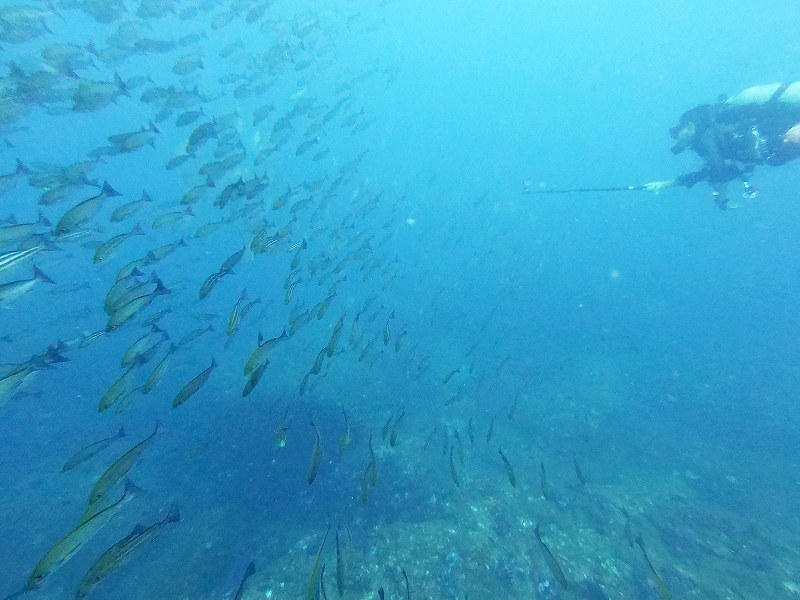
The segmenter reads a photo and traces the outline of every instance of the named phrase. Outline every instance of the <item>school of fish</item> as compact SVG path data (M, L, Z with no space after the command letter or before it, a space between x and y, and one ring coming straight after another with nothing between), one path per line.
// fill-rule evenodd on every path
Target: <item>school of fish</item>
M521 459L494 439L498 410L480 426L448 419L464 402L462 379L474 374L477 344L458 357L462 364L439 365L410 323L420 307L395 302L393 287L418 267L405 264L392 240L411 225L414 202L402 186L372 178L368 166L375 122L361 97L369 86L390 87L400 75L400 65L369 59L359 71L339 61L335 31L380 35L382 20L364 17L347 2L307 7L253 0L22 0L0 7L0 40L6 72L0 79L0 134L7 141L1 155L0 199L14 209L0 214L0 302L4 315L2 339L6 353L25 347L25 340L56 333L32 354L17 354L0 372L0 411L25 402L34 410L56 374L103 385L103 392L79 397L107 420L107 435L90 439L76 429L72 453L58 460L65 477L123 445L116 459L106 461L86 494L85 511L76 518L64 518L61 537L39 531L30 537L41 556L25 582L2 582L14 598L46 585L108 522L143 494L132 480L160 443L163 410L198 416L222 387L237 400L270 397L275 381L294 380L282 393L296 399L273 428L282 449L289 433L305 428L311 454L301 478L311 487L328 476L336 436L339 456L360 452L351 490L356 506L368 505L374 497L386 454L402 450L404 430L424 438L424 452L440 437L443 481L458 490L471 484L465 470L471 448L484 445L498 480L519 490L525 478L547 502L554 498L541 461L539 482L511 464ZM399 364L409 381L426 381L449 396L424 417L398 397L392 414L356 422L360 398L341 399L329 419L302 405L343 365L368 365L370 385L380 386L383 363ZM153 541L192 519L164 500L161 511L97 555L73 595L101 597L105 577L137 559ZM326 597L324 549L330 533L335 541L335 589L340 598L347 593L354 545L348 523L330 523L310 563L305 598ZM541 537L538 524L531 539L564 591L570 589L569 571ZM239 565L225 597L239 598L258 567L248 556ZM153 406L150 431L134 434L118 422L130 412ZM88 351L105 358L90 374L73 368ZM412 596L415 570L401 568L405 598ZM662 598L670 595L638 541ZM61 160L41 161L31 144ZM80 137L89 122L104 134ZM575 468L581 487L586 483L575 456ZM55 130L49 131L31 123L44 120ZM93 31L90 42L73 32Z

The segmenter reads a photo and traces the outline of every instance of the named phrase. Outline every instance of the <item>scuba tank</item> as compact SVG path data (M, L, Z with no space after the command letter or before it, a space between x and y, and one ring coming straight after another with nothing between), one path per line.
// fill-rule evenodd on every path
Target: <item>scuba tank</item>
M795 82L791 83L777 83L754 86L746 89L734 96L725 100L724 104L730 106L741 106L750 104L759 105L763 105L772 102L778 102L800 106L800 82Z

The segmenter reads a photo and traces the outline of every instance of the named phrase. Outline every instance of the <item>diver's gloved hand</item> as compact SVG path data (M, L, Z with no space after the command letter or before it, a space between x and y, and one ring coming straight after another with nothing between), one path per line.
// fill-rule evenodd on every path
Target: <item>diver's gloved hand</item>
M643 185L642 187L643 191L658 192L673 186L675 184L675 180L673 178L672 180L656 181L650 182Z

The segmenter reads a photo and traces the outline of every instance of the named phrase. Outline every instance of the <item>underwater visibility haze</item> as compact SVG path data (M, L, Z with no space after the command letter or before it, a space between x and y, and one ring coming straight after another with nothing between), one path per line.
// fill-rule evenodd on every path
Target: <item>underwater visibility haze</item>
M800 6L787 2L643 2L385 0L2 0L0 15L0 598L70 599L496 599L767 600L800 598L800 210L800 161L779 161L763 147L790 152L800 147L800 122L788 129L800 100ZM695 186L678 177L716 159L686 137L698 131L680 115L712 104L714 128L730 115L777 106L791 115L776 137L754 120L730 135L760 151L756 162L722 160L736 177L707 170Z

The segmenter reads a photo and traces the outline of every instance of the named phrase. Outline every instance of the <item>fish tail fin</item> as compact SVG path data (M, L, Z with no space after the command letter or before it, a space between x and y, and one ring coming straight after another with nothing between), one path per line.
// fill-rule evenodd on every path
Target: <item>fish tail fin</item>
M55 243L50 235L45 235L43 238L42 245L45 250L53 251L58 250L62 249Z
M102 193L108 197L119 196L122 195L112 187L108 182L109 181L104 181L102 189Z
M133 234L131 235L145 235L145 232L141 225L137 223L133 229L131 233Z
M168 523L179 522L181 518L178 507L176 506L172 506L164 521L164 522Z
M45 354L48 364L54 363L69 362L69 359L63 356L61 352L64 348L63 343L59 342L58 345L49 346Z
M126 437L126 433L124 429L124 425L121 425L117 435L116 437L123 438L121 437Z
M151 132L156 133L160 133L160 131L157 127L153 122L154 121L149 121L148 128Z
M48 348L48 352L52 352L57 354L61 352L69 349L68 343L62 340L58 340L55 344L50 345Z
M251 560L247 567L247 568L244 575L245 578L249 577L255 573L256 569L254 560Z
M16 159L16 166L15 173L30 173L30 169L19 159Z
M172 293L163 283L159 278L156 284L156 288L153 292L153 296L162 295L166 295Z
M126 478L125 480L124 495L131 499L136 497L145 493L144 489L138 486L130 479Z
M27 75L16 61L9 61L8 65L11 75L19 79L27 79Z
M53 225L52 224L43 213L40 209L39 211L38 218L38 222L46 227L50 227Z
M52 284L55 282L40 269L34 265L33 268L34 276L37 280Z
M144 190L143 191L141 199L144 202L151 202L153 201L149 194Z
M114 81L121 93L129 96L130 94L129 90L126 84L122 79L118 72L114 72Z
M137 523L134 527L134 528L131 535L136 535L140 534L144 531L146 530L146 526L141 523Z

